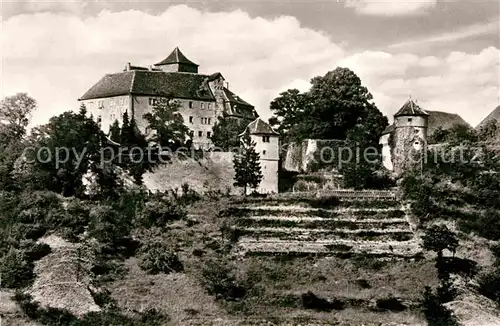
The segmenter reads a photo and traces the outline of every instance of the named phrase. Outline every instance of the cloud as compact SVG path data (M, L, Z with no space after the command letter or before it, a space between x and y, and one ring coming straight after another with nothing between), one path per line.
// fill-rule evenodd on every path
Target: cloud
M344 53L326 34L301 26L296 18L285 16L272 19L253 18L243 11L216 13L203 12L183 5L169 7L164 13L154 15L134 10L118 12L101 11L98 15L82 18L75 15L47 13L14 16L4 22L0 42L3 60L1 90L2 95L25 90L39 101L40 109L34 116L38 123L44 122L49 116L67 109L78 107L76 100L106 73L121 71L127 62L144 65L152 64L164 59L177 45L192 60L200 65L200 72L205 73L221 72L230 84L231 89L256 106L257 110L266 115L270 100L294 79L308 79L322 71L332 69Z
M494 34L498 36L500 25L500 16L498 16L493 19L488 21L464 27L454 31L448 32L433 36L420 39L412 40L394 44L390 45L391 48L399 48L415 46L420 46L425 44L450 42L457 41L477 36L490 34Z
M353 69L372 93L378 108L391 117L401 106L411 93L426 109L456 112L471 123L476 124L496 106L500 86L499 49L493 46L478 53L452 52L434 56L421 56L410 53L391 53L387 51L367 51L349 54L322 32L303 27L296 18L287 16L273 18L251 17L243 11L209 13L182 5L170 7L160 14L154 15L135 10L116 12L103 11L96 15L83 18L68 13L39 13L19 15L3 21L0 36L0 52L2 56L0 97L24 91L38 100L40 109L34 114L35 124L44 123L49 117L69 109L78 109L77 99L106 73L122 71L127 61L144 66L164 59L176 45L192 60L199 64L201 73L221 72L230 84L230 88L243 98L254 105L263 118L269 118L269 102L288 87L307 91L311 77L324 74L339 65Z
M395 16L418 15L426 12L430 9L435 8L437 0L406 0L402 1L390 0L348 0L344 3L346 7L355 9L357 13L365 15L388 16Z
M374 100L378 107L391 117L398 110L411 94L413 98L417 98L424 109L442 111L460 114L464 119L473 125L478 124L497 104L497 99L500 94L500 49L492 46L474 54L454 51L441 57L419 57L408 54L395 54L367 51L350 56L340 61L339 65L348 67L357 73L374 96Z

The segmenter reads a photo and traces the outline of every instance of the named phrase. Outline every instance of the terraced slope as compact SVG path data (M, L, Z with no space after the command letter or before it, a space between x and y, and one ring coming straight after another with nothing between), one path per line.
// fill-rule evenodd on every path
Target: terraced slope
M388 196L384 198L367 198L360 200L359 197L350 195L334 203L318 205L316 201L306 200L291 200L284 198L276 198L269 200L256 200L238 205L231 211L233 232L238 237L237 253L245 255L263 255L274 254L299 255L334 255L347 256L355 254L362 254L386 257L412 257L418 254L420 250L418 241L415 237L406 212L396 197Z

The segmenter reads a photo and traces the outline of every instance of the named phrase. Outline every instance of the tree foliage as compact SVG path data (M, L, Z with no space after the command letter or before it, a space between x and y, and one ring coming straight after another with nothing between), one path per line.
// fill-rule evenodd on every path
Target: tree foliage
M225 151L229 151L232 149L238 148L240 144L240 134L245 130L246 126L246 121L241 121L240 119L224 116L218 119L213 128L213 134L211 140L214 146Z
M233 162L235 170L235 186L244 188L244 192L246 195L248 187L255 189L258 187L263 177L260 164L260 156L255 149L256 143L252 141L249 133L245 132L242 138L240 149L235 155Z
M190 130L184 123L183 117L179 112L180 103L172 98L158 98L153 107L152 112L147 113L143 116L148 123L148 127L153 133L151 140L160 146L169 148L174 151L187 145L186 143L189 138Z
M456 233L450 230L444 225L434 225L426 231L425 235L422 236L423 244L422 243L423 248L427 250L434 251L438 254L438 257L442 257L443 253L443 250L447 249L454 253L459 245L458 239Z
M311 90L305 93L301 93L297 90L289 90L283 93L271 103L271 109L274 115L270 120L270 124L277 127L285 140L292 140L299 141L305 139L346 139L349 131L358 124L367 119L371 122L365 124L365 128L370 128L369 134L378 136L387 125L387 120L378 110L372 100L372 96L356 74L347 68L339 67L323 76L314 77L311 81Z

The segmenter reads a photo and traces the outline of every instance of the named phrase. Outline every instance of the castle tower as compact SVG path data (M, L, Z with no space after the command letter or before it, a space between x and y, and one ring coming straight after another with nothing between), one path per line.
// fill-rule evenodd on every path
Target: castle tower
M251 140L256 143L255 149L260 155L260 164L263 178L257 190L260 193L278 193L278 179L279 157L279 134L275 131L274 131L270 125L259 118L256 119L247 126L245 131L250 133Z
M175 72L198 73L198 65L189 60L180 50L177 46L173 51L167 58L160 62L154 65L155 67L160 69L165 72Z
M394 131L392 136L393 154L393 161L394 171L398 176L402 173L409 162L410 156L421 151L425 150L427 141L428 118L429 114L422 109L410 98L394 116Z

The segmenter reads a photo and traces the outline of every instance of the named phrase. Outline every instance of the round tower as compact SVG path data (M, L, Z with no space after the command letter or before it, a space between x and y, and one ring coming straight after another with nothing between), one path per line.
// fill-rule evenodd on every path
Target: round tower
M393 158L394 171L399 174L404 170L409 157L411 154L424 149L427 142L427 138L428 118L429 114L422 109L410 98L394 116L394 132L392 136Z

